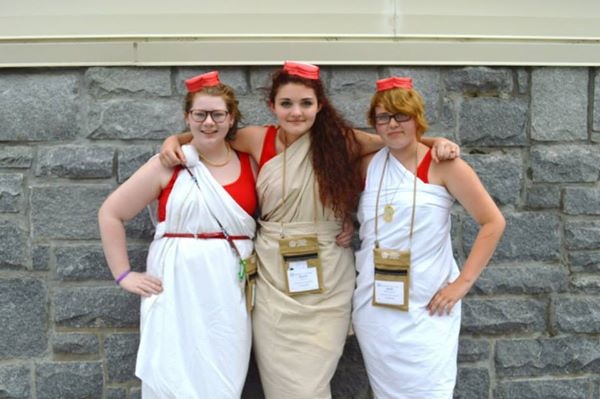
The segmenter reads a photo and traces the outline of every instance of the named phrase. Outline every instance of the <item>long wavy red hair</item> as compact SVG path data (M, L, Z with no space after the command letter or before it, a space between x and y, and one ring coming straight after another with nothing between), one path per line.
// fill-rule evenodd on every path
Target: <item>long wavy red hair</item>
M295 75L291 75L282 69L274 73L272 77L272 84L267 98L271 104L275 104L275 97L282 86L291 83L300 84L312 89L321 108L310 131L311 142L310 147L311 160L318 184L321 202L332 209L337 217L343 217L355 211L362 188L359 166L360 146L351 127L344 120L330 102L326 96L323 84L320 79L306 79Z

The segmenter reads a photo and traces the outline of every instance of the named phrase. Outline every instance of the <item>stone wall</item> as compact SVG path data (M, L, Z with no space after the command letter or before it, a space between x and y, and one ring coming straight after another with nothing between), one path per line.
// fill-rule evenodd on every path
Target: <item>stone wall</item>
M600 184L600 71L592 68L382 67L326 67L323 74L332 100L354 126L365 128L365 113L376 79L394 74L412 76L426 100L432 135L447 136L461 145L463 156L476 170L507 218L507 230L491 262L464 302L456 398L600 398ZM181 105L184 79L210 68L96 68L0 69L0 398L138 398L140 385L133 375L137 341L138 299L114 285L103 257L95 215L104 198L157 150L164 137L183 128ZM220 68L222 80L236 88L248 125L273 121L261 94L271 68L251 67ZM335 398L367 398L370 394L357 343L350 339L333 384ZM127 225L132 265L141 270L153 227L144 213ZM476 225L458 205L454 212L453 240L457 259L464 260L476 233ZM261 398L256 369L251 368L244 398Z

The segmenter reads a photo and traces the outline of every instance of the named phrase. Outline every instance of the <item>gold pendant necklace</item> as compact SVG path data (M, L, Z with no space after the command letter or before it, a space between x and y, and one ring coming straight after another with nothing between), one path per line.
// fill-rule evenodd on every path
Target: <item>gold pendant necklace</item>
M199 156L203 161L205 163L211 166L216 167L222 167L228 164L231 158L231 151L230 146L226 143L227 152L225 161L221 163L216 163L209 160L198 151Z
M391 204L388 204L384 206L383 216L383 220L387 223L391 223L393 221L395 210Z

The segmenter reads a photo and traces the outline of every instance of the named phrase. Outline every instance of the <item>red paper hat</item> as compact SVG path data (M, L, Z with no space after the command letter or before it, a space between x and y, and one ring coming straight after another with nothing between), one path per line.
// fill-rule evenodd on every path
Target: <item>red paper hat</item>
M189 92L195 92L199 91L205 87L210 87L219 85L220 83L218 71L210 71L212 72L205 73L189 79L185 81L186 86Z
M292 75L294 75L308 79L314 80L319 79L319 67L311 64L291 61L285 61L283 68L283 70L287 72Z
M383 79L377 81L377 91L383 91L392 89L397 88L401 88L409 90L413 88L412 79L407 77L391 77Z

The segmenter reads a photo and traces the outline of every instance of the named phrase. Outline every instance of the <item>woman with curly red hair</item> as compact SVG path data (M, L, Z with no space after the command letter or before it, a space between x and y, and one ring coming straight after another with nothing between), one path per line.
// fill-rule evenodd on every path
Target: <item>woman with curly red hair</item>
M351 300L355 282L352 250L349 246L353 233L349 216L355 211L362 186L359 167L361 156L382 148L380 137L351 129L327 99L317 66L288 61L273 76L268 100L270 108L277 118L278 126L252 126L241 128L231 146L237 150L249 153L259 165L257 188L260 206L259 225L255 246L258 259L258 273L253 321L253 343L263 389L267 398L331 398L330 383L342 353L350 321ZM169 138L163 146L162 155L166 162L176 163L182 161L177 138ZM185 134L178 137L183 143L188 139Z

